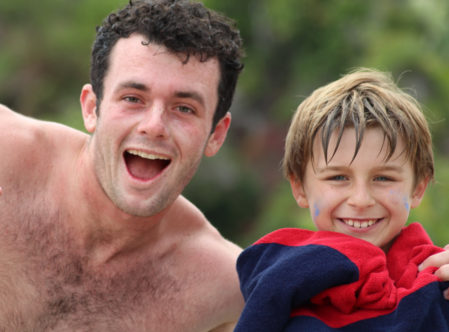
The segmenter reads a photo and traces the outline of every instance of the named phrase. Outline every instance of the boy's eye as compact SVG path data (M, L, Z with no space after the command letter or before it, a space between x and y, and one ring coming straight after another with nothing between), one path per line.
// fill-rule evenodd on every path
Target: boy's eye
M343 175L336 175L328 178L330 179L328 180L337 181L342 181L347 180L347 177Z
M388 181L392 181L392 179L388 177L384 176L377 176L373 179L376 181L382 181L380 182Z

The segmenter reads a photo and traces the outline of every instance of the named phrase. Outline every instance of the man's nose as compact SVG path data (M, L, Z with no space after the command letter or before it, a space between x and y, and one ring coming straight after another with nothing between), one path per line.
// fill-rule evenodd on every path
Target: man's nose
M154 104L144 111L145 112L138 126L138 131L140 133L154 137L162 138L167 136L167 120L166 122L167 115L164 106L159 104Z

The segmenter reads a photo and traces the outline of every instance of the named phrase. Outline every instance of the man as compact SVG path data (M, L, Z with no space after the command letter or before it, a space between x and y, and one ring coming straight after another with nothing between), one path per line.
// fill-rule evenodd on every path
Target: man
M198 4L187 1L156 0L147 2L133 1L122 10L110 15L98 30L92 57L91 83L83 87L80 99L85 126L91 136L55 123L43 122L22 116L2 106L0 110L1 154L0 185L2 189L0 200L0 331L231 331L243 307L234 261L242 249L223 238L196 208L180 195L195 172L203 154L212 157L224 142L231 120L229 109L238 75L241 70L241 38L230 21Z

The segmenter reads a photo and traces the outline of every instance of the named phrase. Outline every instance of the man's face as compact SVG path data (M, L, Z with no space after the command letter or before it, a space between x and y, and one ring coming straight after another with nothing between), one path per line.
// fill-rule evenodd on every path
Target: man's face
M186 64L182 62L186 59L169 52L163 46L146 42L145 38L135 33L128 38L119 40L111 52L109 69L105 77L103 97L97 117L93 108L93 102L85 104L83 111L87 130L93 132L92 141L96 174L103 189L110 199L124 212L138 216L152 216L161 211L174 201L194 175L204 152L209 157L217 152L224 140L230 121L229 114L219 122L215 131L211 134L212 121L218 98L217 89L220 75L218 62L215 58L202 63L193 55ZM92 97L93 91L86 94Z

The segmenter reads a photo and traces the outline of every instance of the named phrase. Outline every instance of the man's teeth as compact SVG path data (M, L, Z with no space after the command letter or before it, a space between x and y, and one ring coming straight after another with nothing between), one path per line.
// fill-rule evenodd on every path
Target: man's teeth
M376 220L361 221L349 219L345 219L343 220L346 225L356 228L366 228L375 224L376 222Z
M151 154L146 153L141 151L135 150L128 150L127 152L130 154L138 156L142 158L153 160L158 160L156 159L163 160L168 160L170 159L163 156Z

